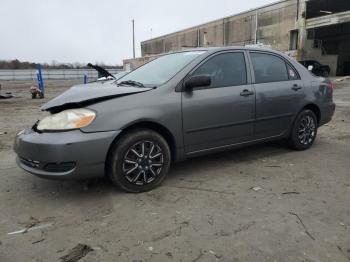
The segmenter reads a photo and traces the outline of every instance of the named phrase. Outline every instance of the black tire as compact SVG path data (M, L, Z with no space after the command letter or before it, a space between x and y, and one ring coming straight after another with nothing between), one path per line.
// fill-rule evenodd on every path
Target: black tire
M126 191L134 193L149 191L155 188L162 182L169 170L171 162L171 154L169 146L164 138L160 134L148 129L144 129L140 130L133 130L123 135L111 148L107 162L107 172L109 177L114 184Z
M36 93L32 93L32 99L36 99Z
M299 113L294 122L288 142L290 147L296 150L305 150L310 148L313 144L316 138L318 125L316 114L311 110L306 109Z

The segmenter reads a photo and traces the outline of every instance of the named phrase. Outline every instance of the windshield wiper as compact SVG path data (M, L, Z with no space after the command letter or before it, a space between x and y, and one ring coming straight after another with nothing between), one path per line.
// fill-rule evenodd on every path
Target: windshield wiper
M125 85L134 86L141 87L145 87L144 84L143 84L140 82L135 81L131 80L126 80L128 81L123 81L117 84L120 85Z

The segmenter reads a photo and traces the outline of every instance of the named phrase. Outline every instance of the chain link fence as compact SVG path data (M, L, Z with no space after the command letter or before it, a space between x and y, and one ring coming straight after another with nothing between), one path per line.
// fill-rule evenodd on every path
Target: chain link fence
M97 71L92 69L42 69L42 76L44 80L65 80L78 79L83 78L85 73L89 79L97 79L98 75ZM34 70L29 69L27 70L0 70L0 80L37 80L37 70L33 69ZM112 74L116 74L122 71L121 69L107 69Z

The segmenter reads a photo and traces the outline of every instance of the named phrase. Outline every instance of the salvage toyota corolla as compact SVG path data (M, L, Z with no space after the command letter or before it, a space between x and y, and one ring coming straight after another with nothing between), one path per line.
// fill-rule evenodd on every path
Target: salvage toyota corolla
M309 149L315 141L318 127L330 121L336 108L333 102L333 84L327 79L314 76L296 61L281 53L269 50L237 47L189 50L165 55L146 64L118 80L97 82L73 87L44 105L41 110L50 111L50 115L37 122L31 129L22 131L17 135L14 148L18 156L17 163L23 169L40 177L54 179L86 179L99 176L107 175L114 184L129 192L140 192L150 190L159 185L169 171L170 164L190 157L272 140L286 139L291 147L297 150Z

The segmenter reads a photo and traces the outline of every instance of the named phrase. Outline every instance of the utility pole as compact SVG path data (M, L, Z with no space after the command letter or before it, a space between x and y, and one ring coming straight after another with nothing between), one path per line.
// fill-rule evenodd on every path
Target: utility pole
M133 41L133 58L135 58L135 31L134 18L132 21L132 27Z
M255 19L255 39L254 41L256 45L258 42L258 10L256 10Z

